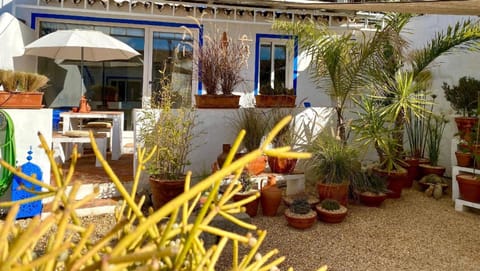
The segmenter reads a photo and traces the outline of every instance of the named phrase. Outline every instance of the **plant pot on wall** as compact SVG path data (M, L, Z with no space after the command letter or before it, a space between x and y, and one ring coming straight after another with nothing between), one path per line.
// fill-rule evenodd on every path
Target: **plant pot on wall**
M464 167L468 167L472 166L473 158L472 154L469 152L464 152L456 151L455 154L457 162L457 166Z
M238 95L211 95L206 94L202 95L195 95L195 99L196 107L199 108L239 108L239 104L240 96Z
M260 108L274 108L278 107L289 108L295 107L295 105L296 95L256 95L255 98L255 103L256 101L255 107Z
M475 126L478 121L478 117L455 117L455 121L461 138L467 141L469 141L471 137L472 128Z
M42 102L44 92L18 92L0 91L0 108L7 108L30 109L38 109L43 107Z
M268 164L270 168L273 173L286 174L291 174L294 170L298 159L292 158L288 158L270 157L269 155L268 160Z

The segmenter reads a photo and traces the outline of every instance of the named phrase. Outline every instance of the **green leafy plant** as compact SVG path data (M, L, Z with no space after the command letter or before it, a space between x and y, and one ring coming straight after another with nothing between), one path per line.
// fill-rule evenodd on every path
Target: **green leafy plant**
M275 86L275 88L273 88L269 85L262 85L260 88L260 94L263 95L295 95L295 90L292 88L288 88L284 86Z
M241 193L245 193L251 191L253 188L254 182L248 172L244 170L238 180L240 183L242 188L240 191Z
M354 178L360 169L357 150L354 146L343 144L341 140L336 138L327 132L323 132L319 134L307 148L307 151L312 153L312 158L306 162L305 170L309 176L313 176L322 183L331 184L341 184L350 182L351 179Z
M442 89L443 89L446 100L450 102L451 107L455 110L457 114L460 114L465 117L468 116L473 116L477 115L477 104L478 106L477 95L478 91L480 91L480 80L470 77L464 76L459 79L457 85L450 86L445 82L443 82Z
M321 208L324 209L328 211L332 211L339 210L341 206L339 202L337 200L329 199L324 199L320 204Z
M299 199L294 199L292 203L289 208L293 213L300 214L306 214L312 211L312 210L311 206L306 198L297 198Z
M433 115L427 127L427 144L430 163L433 166L437 166L440 154L440 147L441 141L443 137L443 133L448 122L448 120L445 115L441 114L439 115Z
M363 170L359 175L356 184L356 189L360 192L370 192L376 194L386 193L390 191L387 188L387 183L385 179L377 174L375 174L370 170Z
M267 231L257 229L255 225L238 220L232 215L244 211L243 205L255 199L259 195L255 195L241 202L232 203L228 200L242 188L236 181L247 163L266 153L271 156L284 156L302 159L308 158L310 154L287 152L283 149L270 150L266 147L280 130L290 119L286 118L271 132L267 135L265 142L257 149L239 159L234 163L227 159L225 167L191 187L191 173L187 174L185 192L156 211L151 210L145 215L141 209L146 200L144 195L136 202L137 190L140 178L139 174L135 176L131 189L126 189L100 152L91 133L90 137L93 150L105 170L123 198L115 213L115 220L110 231L98 238L94 237L95 224L83 225L75 211L92 199L99 193L98 189L80 200L76 198L81 182L73 182L72 178L78 156L77 147L73 149L72 165L66 174L55 162L52 151L44 137L40 133L39 138L52 166L52 174L54 185L47 184L23 173L0 159L0 164L25 180L42 187L42 191L38 191L34 197L14 202L1 202L0 207L11 207L0 227L0 259L2 269L11 270L100 270L106 268L110 270L214 270L218 264L219 258L228 243L233 245L232 270L266 270L275 269L285 258L274 258L278 251L274 250L258 254ZM38 216L32 219L25 228L14 222L20 204L48 198L52 199L52 214L43 220ZM210 224L217 215L249 230L245 235L227 231ZM155 148L147 154L144 148L138 152L138 173L155 153ZM204 247L201 237L203 233L212 234L219 237L219 243L210 247ZM220 197L216 198L223 179L233 173L234 179ZM200 210L194 213L202 192L212 189ZM34 250L42 238L48 239L45 249L40 252ZM240 145L245 133L241 132L234 144L234 151ZM239 249L239 245L244 245L249 248L244 254ZM73 189L67 189L71 184Z
M168 77L163 76L159 86L161 90L157 92L162 96L158 101L156 110L144 110L143 114L138 120L142 127L139 132L139 140L147 150L149 152L155 148L154 156L146 165L146 171L151 175L162 179L173 180L181 179L185 174L185 167L190 164L188 156L194 147L192 143L194 136L193 130L197 123L196 116L194 109L190 107L181 107L175 110L172 108L174 103L173 97L175 92L172 89L171 82Z

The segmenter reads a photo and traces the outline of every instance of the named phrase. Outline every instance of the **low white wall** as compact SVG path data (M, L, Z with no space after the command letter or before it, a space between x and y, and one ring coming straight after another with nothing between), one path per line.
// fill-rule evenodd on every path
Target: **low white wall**
M20 166L27 162L28 151L29 151L31 147L33 153L31 162L37 165L41 168L43 175L42 181L50 184L50 164L47 156L44 150L40 146L40 141L37 135L38 132L42 133L48 143L51 144L52 140L52 109L4 109L11 118L14 124L14 130L16 149L16 166ZM0 199L0 201L6 201L11 199L11 190L9 189Z
M197 109L198 123L195 134L200 135L195 138L193 145L197 147L191 153L189 157L191 164L187 169L192 171L195 176L211 172L211 165L215 162L217 157L222 151L222 144L232 144L238 134L231 122L238 110L246 110L244 109ZM315 125L318 127L324 127L330 120L332 116L332 109L325 107L297 108L293 111L297 120L304 118L306 120L312 119L314 115L317 115ZM136 122L142 114L143 109L136 109L133 113L135 146L138 146L138 132L141 128L140 123ZM136 168L137 152L136 147L134 153L135 161L134 172ZM268 114L269 109L255 109L264 112ZM144 174L142 182L146 180L148 174Z

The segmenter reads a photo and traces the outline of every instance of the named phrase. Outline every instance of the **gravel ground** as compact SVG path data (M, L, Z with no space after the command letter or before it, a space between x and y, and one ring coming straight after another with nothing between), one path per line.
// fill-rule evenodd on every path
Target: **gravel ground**
M280 267L283 271L292 266L295 270L315 270L326 264L333 271L350 270L480 270L480 259L478 252L480 248L480 235L476 232L480 225L480 211L456 212L449 196L445 196L439 200L424 196L421 192L413 190L404 190L401 199L387 199L379 209L352 204L349 205L349 214L342 224L326 224L320 221L308 230L298 230L288 227L283 214L284 206L281 207L276 217L263 217L261 213L252 219L252 223L268 231L267 237L262 246L263 251L279 248L279 256L286 256L286 260ZM96 223L97 236L110 227L113 220L111 215L82 218L86 223ZM217 270L228 270L228 260L224 260ZM229 250L225 250L222 259L230 259Z

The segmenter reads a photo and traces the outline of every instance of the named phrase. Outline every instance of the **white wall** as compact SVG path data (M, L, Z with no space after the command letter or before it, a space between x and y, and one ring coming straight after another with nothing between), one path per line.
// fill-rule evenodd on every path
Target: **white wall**
M447 167L446 175L450 176L452 163L451 160L451 141L457 130L454 120L453 120L455 112L451 108L449 102L445 100L444 93L441 85L445 82L451 85L458 83L458 79L464 76L471 76L480 79L480 53L472 52L458 52L445 55L436 60L431 67L432 75L432 84L430 90L437 95L435 109L436 112L442 112L446 113L450 120L445 130L441 145L441 150L439 164ZM454 25L457 21L461 21L470 17L460 16L433 15L429 16L420 16L415 18L406 26L403 34L410 42L412 49L422 48L426 43L432 39L437 31L445 31L449 25Z
M50 164L47 156L44 151L40 146L40 141L37 135L38 132L42 133L45 138L47 143L51 145L52 139L52 109L4 109L11 118L14 124L16 151L16 166L20 166L27 162L28 151L32 148L33 153L31 162L41 167L43 175L42 181L46 183L50 183ZM0 201L6 201L10 199L11 193L10 188L5 195L0 198Z

